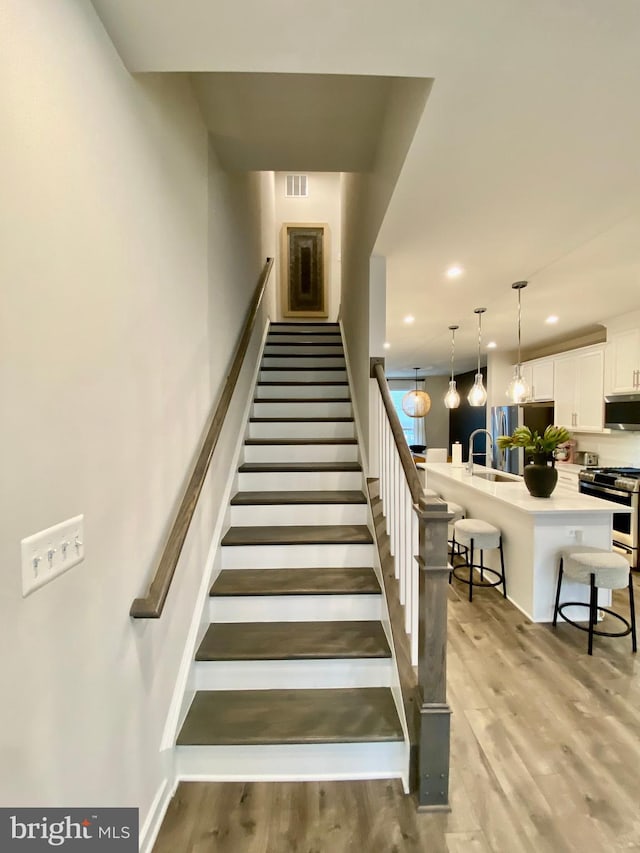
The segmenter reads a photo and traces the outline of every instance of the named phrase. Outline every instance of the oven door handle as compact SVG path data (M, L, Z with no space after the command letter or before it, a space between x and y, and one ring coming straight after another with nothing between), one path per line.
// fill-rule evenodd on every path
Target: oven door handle
M610 494L619 497L627 498L629 502L628 504L629 508L632 506L634 493L623 490L619 490L611 488L605 487L599 484L591 483L587 481L580 481L581 485L585 484L590 492L598 492L604 494ZM598 496L594 494L593 496Z

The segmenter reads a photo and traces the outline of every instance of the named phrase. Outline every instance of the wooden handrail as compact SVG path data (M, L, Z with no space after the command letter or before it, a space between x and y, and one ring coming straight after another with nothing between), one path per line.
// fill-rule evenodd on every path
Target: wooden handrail
M247 350L273 264L273 258L267 258L256 287L236 350L231 368L213 414L186 488L172 525L169 535L147 595L134 600L129 615L134 618L160 618L175 572L176 568L216 446L218 442Z
M377 382L395 443L411 495L412 503L419 504L423 495L423 488L417 470L391 397L384 370L383 364L379 362L372 365L372 373Z

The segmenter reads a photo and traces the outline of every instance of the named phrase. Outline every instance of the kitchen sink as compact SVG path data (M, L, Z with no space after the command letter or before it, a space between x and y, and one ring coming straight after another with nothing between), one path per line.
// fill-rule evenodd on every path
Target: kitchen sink
M488 471L475 473L472 476L484 479L494 482L502 482L515 483L519 481L512 476L508 476L504 475L499 472L495 471Z

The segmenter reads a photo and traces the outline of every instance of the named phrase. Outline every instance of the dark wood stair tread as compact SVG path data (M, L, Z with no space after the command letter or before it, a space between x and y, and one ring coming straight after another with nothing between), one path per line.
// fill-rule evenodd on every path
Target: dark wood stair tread
M272 505L307 505L311 504L322 505L362 504L366 503L366 497L362 491L321 490L316 491L259 491L239 492L235 494L231 501L231 506Z
M358 472L362 470L359 462L301 462L289 463L283 462L269 463L265 462L261 463L251 463L243 463L238 470L242 473L258 473L262 472L271 473L298 472Z
M304 621L300 622L260 622L214 623L210 625L198 649L196 656L196 661L299 660L325 659L386 658L392 656L382 625L379 621L324 621L314 622Z
M211 587L210 596L245 596L343 594L377 594L381 592L378 580L373 569L369 567L349 567L345 568L324 567L316 568L222 570Z
M258 387L277 387L324 386L331 386L335 387L340 386L348 386L348 381L328 380L319 380L311 382L307 381L281 380L274 380L272 381L261 381L258 383Z
M178 746L351 743L402 741L403 735L390 688L364 688L252 690L242 691L197 691L177 740Z
M274 330L270 327L267 340L273 336L290 336L293 334L300 335L301 337L308 336L331 336L341 338L339 329L334 328L332 329L320 329L302 332L292 329Z
M315 321L310 320L306 321L275 321L270 324L269 329L271 330L277 328L296 328L313 326L319 328L330 328L332 327L339 328L339 323L335 322L321 321Z
M327 353L323 352L313 353L270 353L265 350L263 356L271 358L284 358L288 359L311 358L315 359L336 358L344 359L344 353Z
M346 416L344 417L270 417L251 417L249 422L256 423L336 423L353 422L355 418Z
M340 340L336 341L329 341L319 340L306 342L304 341L275 341L267 339L265 345L265 349L270 346L285 347L312 346L310 347L342 347L342 343ZM301 337L305 337L303 333L299 333Z
M287 372L296 371L300 372L305 371L311 372L315 370L324 371L345 372L345 367L337 367L333 366L319 367L308 366L306 367L294 366L286 367L286 373ZM264 372L270 371L272 372L285 370L283 367L264 366L259 369Z
M292 397L280 398L262 398L256 397L254 399L254 403L288 403L302 403L306 404L311 403L351 403L351 398L330 398L326 397L314 398Z
M325 437L327 438L250 438L245 440L245 445L260 446L267 446L272 445L276 446L291 445L299 445L303 446L310 445L354 445L358 443L356 438Z
M364 525L302 525L239 527L230 527L221 541L222 546L285 545L361 544L371 544L373 540L369 529Z

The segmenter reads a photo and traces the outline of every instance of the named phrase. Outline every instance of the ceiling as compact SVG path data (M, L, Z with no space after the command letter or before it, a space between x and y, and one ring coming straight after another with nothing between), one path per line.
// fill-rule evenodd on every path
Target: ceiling
M539 0L534 5L527 0L404 0L372 6L368 0L328 0L319 10L285 0L237 0L232 4L213 4L207 0L94 0L95 6L130 71L191 71L219 151L229 167L310 170L368 170L374 160L380 119L388 103L387 76L434 78L434 82L378 236L376 252L387 257L387 362L392 374L412 373L414 364L433 374L448 371L451 323L460 325L456 340L456 370L474 367L477 347L476 307L484 306L483 346L493 339L501 351L515 348L517 300L510 283L524 278L530 284L523 292L523 346L528 350L578 335L611 317L640 307L640 129L640 5L634 0ZM454 263L465 268L462 276L448 280L446 270ZM555 326L544 324L550 313L560 318ZM318 110L301 112L311 99ZM402 321L409 313L416 319L410 327Z
M390 78L374 76L230 73L205 73L192 75L195 90L221 164L228 169L320 172L343 171L370 171L374 166L379 129L382 125L390 94Z

